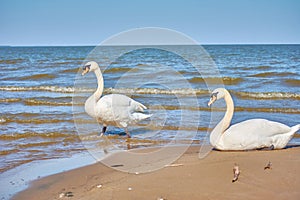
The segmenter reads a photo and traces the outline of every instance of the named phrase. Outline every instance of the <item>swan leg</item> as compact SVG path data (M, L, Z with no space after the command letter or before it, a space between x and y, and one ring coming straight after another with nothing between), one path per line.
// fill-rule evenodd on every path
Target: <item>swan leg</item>
M103 137L103 135L106 131L107 127L105 126L103 126L102 131L97 135L101 137L102 135Z
M128 138L131 138L131 136L127 128L125 128L125 132Z
M269 146L271 147L266 147L260 148L257 150L274 150L275 149L274 145Z
M266 150L274 150L275 149L274 145L269 146L271 147L266 148Z

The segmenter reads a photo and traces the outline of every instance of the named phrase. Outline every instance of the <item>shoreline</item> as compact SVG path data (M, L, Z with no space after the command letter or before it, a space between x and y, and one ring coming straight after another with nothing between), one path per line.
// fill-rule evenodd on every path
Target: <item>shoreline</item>
M97 161L87 152L83 152L79 154L71 157L45 160L39 160L24 164L17 167L4 172L0 174L0 186L1 184L0 193L1 194L0 199L8 199L20 192L24 191L30 188L31 183L35 181L49 176L68 171L85 166L93 164Z
M41 178L32 182L29 188L19 193L11 198L15 200L22 199L67 199L66 194L72 195L72 199L88 200L93 199L190 199L261 199L272 198L273 200L282 199L298 199L300 195L300 147L291 147L283 150L261 151L245 151L239 152L229 151L227 152L215 151L210 152L205 158L199 159L198 155L200 147L193 145L176 161L172 164L155 171L146 173L134 174L122 172L106 166L101 163L97 163L56 174ZM232 170L235 162L239 165L241 172L238 182L232 183L233 174ZM272 169L264 170L269 161L272 162ZM123 165L115 166L115 168Z

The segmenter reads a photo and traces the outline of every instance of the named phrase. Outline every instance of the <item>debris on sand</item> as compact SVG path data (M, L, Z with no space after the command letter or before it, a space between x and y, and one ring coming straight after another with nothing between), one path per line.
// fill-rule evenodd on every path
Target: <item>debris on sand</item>
M232 182L236 182L237 181L240 174L239 166L235 163L233 168L233 172L234 176L232 180Z
M272 169L272 164L269 160L269 164L268 162L267 166L264 167L264 170L268 169Z
M165 165L165 167L176 167L183 166L183 164L169 164Z
M74 196L72 192L64 192L66 193L61 193L59 196L59 198L68 197L73 197Z

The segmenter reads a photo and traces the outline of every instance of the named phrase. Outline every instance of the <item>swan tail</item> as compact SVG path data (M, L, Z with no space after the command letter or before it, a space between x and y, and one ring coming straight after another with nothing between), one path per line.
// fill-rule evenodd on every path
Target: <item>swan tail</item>
M290 128L290 129L291 130L286 133L281 134L274 136L274 140L275 139L273 144L275 149L280 149L285 148L288 143L292 138L296 132L300 129L300 124L299 124L297 125L296 125Z
M135 109L135 111L143 112L143 111L147 109L148 108L144 105L136 101L134 101Z
M291 126L291 131L290 132L292 135L297 132L300 128L300 124L296 125L292 127Z
M140 121L151 117L153 115L151 114L136 113L133 113L132 116L133 117L135 121Z

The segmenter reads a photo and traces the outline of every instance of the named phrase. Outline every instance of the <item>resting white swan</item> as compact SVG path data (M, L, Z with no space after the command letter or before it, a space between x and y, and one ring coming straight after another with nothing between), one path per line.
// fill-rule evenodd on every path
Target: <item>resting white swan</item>
M209 106L219 99L224 98L227 106L227 109L224 117L212 131L210 137L210 142L214 148L221 150L248 150L265 148L276 149L280 149L285 147L296 131L300 130L300 124L290 127L286 125L276 122L263 119L252 119L241 122L236 124L229 127L234 111L234 105L231 96L227 90L223 88L218 88L213 91L208 105Z
M104 86L103 77L100 69L97 63L93 61L87 62L83 68L82 76L89 72L94 72L97 78L98 83L98 87L94 94L87 99L85 103L85 110L90 117L96 118L99 123L104 125L102 131L100 135L104 134L108 125L116 126L124 129L128 137L130 137L130 134L127 129L128 125L136 124L138 122L144 119L151 117L151 115L142 113L146 107L142 104L124 95L118 94L114 94L106 95L101 98L103 92Z

